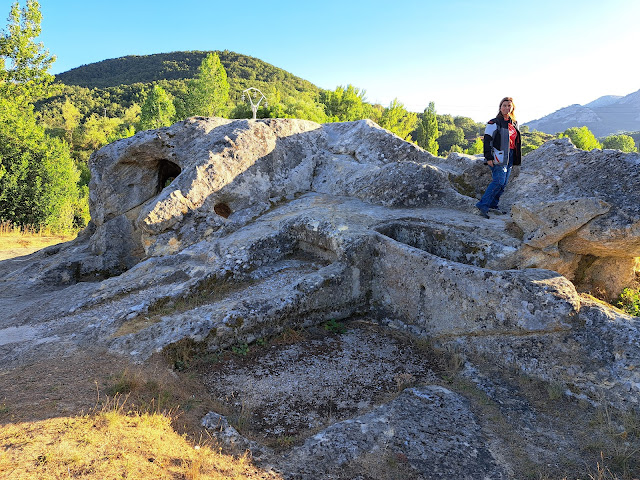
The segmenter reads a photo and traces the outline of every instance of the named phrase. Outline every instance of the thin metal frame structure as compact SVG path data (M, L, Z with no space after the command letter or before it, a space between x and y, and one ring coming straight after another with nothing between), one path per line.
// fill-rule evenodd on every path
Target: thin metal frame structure
M245 101L245 95L247 95L249 99L251 106L253 114L253 119L256 120L257 116L257 110L259 106L261 101L264 100L264 106L267 107L267 100L265 95L258 89L254 87L249 87L251 88L245 89L242 93L242 100ZM255 98L258 100L254 103ZM253 98L251 97L253 93ZM258 94L260 95L258 98Z

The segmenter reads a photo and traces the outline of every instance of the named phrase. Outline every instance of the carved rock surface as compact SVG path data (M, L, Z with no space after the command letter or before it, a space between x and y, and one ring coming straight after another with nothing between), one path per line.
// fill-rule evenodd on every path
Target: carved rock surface
M382 325L469 355L481 355L506 368L514 367L546 381L563 383L571 395L624 408L637 408L640 389L638 320L590 300L578 291L595 287L613 295L633 280L640 250L640 162L638 155L609 151L580 152L565 140L550 142L526 157L503 198L512 215L482 219L475 210L476 181L487 172L480 158L459 155L438 159L368 121L320 125L309 121L271 119L257 121L192 118L167 128L140 133L107 146L91 156L91 225L75 241L46 249L30 256L0 262L0 359L4 369L47 355L64 355L79 349L108 349L140 362L178 342L189 339L212 351L365 313ZM339 469L351 452L376 452L386 443L409 439L402 452L413 469L442 472L439 478L479 478L471 470L501 479L504 471L475 432L473 416L452 392L425 386L331 427L289 455L308 466L311 479L317 466ZM451 421L440 436L427 427L440 407ZM459 451L466 442L469 450L456 456L461 468L429 456ZM451 432L464 428L464 440L451 438ZM425 418L412 416L410 411L422 411Z
M361 416L335 424L309 439L300 447L294 448L283 461L285 472L293 470L295 478L305 479L326 478L355 463L366 453L375 456L395 454L404 459L413 470L415 478L452 479L474 479L478 478L507 479L507 473L497 462L486 446L474 417L463 398L444 388L435 385L405 390L398 398Z

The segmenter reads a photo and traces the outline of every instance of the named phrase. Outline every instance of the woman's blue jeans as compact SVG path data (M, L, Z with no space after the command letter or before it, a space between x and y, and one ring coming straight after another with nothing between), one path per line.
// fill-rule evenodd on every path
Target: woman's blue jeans
M513 165L514 150L512 148L509 152L508 164L496 164L492 167L490 167L492 172L492 180L481 199L476 205L477 208L486 213L490 209L494 209L498 208L499 199L503 192L508 181Z

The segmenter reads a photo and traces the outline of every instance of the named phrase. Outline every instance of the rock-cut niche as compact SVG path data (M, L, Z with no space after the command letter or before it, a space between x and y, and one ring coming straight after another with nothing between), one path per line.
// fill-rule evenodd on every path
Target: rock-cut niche
M176 164L170 161L165 159L158 160L158 181L156 189L156 194L160 193L163 189L171 183L181 172L181 168Z

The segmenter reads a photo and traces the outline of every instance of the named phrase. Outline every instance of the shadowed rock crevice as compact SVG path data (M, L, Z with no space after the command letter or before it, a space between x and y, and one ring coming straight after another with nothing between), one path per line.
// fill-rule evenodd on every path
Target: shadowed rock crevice
M516 266L515 259L508 261L508 256L514 256L516 252L515 242L508 238L504 237L507 244L500 244L496 238L483 238L477 230L452 227L448 225L437 225L406 221L382 225L376 228L378 232L397 241L451 261L479 267L490 267L497 270L503 265Z

